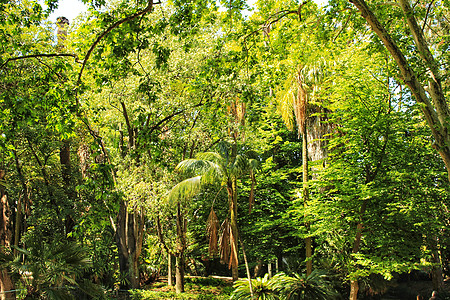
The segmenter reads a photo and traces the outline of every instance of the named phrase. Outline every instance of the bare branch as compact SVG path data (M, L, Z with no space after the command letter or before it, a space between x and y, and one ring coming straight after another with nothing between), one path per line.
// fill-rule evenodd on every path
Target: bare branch
M58 53L48 54L42 53L40 54L36 54L21 56L17 57L9 58L0 66L0 69L4 68L8 63L13 61L31 58L50 57L71 57L75 58L75 61L79 63L78 56L74 54L62 53Z

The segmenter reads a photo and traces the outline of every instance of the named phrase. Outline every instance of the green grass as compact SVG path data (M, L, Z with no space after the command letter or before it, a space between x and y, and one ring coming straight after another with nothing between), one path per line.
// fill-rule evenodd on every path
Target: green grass
M174 287L170 287L163 283L155 283L147 289L137 290L131 290L131 299L135 300L148 299L172 299L195 300L222 300L229 299L231 293L233 289L231 284L220 279L214 278L196 278L186 278L185 287L185 292L180 294L176 294Z

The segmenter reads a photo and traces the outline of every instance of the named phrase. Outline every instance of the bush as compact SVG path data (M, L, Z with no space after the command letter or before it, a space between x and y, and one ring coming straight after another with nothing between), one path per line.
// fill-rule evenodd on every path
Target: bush
M269 279L267 274L262 278L251 279L254 297L252 299L261 300L328 300L338 298L338 294L328 280L323 272L317 271L313 271L310 276L294 274L291 277L283 273L276 274L273 278ZM234 290L230 299L243 300L252 300L248 280L239 280L234 285Z

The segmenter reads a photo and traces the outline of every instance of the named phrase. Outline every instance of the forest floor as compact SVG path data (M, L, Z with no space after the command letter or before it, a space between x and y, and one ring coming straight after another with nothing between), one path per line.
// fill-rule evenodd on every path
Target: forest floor
M141 290L134 290L131 294L131 299L156 299L173 299L196 300L224 300L229 298L233 289L232 286L232 278L215 276L203 277L187 276L185 279L185 293L180 294L176 294L174 286L167 286L167 278L160 278L155 282Z
M185 280L185 293L176 295L175 287L167 285L167 278L161 277L155 282L140 290L135 290L131 292L131 299L136 300L145 299L171 299L176 300L180 299L189 300L224 300L229 298L233 290L231 277L212 276L208 277L187 276ZM392 284L382 295L378 294L373 295L365 294L361 294L358 298L362 300L417 300L417 295L421 295L427 300L431 296L432 288L432 284L431 280L410 280ZM450 296L450 280L447 280L444 285L444 289L443 294ZM450 298L441 298L444 299L450 299Z

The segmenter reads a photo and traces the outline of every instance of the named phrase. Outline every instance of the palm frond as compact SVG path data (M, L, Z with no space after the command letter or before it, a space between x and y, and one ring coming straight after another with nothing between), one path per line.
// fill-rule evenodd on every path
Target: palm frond
M307 300L311 299L324 300L336 299L338 294L326 277L325 273L319 270L315 270L308 276L305 274L300 275L296 274L289 276L283 273L276 274L272 279L272 283L271 287L284 295L286 300Z
M220 164L223 160L224 156L223 158L219 153L215 152L201 152L203 153L198 153L196 156L197 159L202 160L213 162Z
M297 96L296 96L295 81L292 75L286 81L284 85L282 90L278 91L276 94L277 104L277 108L281 115L282 119L288 128L288 129L292 130L294 127L295 121L293 113L294 109L294 103Z
M220 141L217 146L219 155L225 160L225 165L228 165L230 159L231 153L230 154L231 149L231 145L229 142L225 141Z
M294 112L296 119L297 124L299 131L299 135L303 133L304 133L305 128L306 124L307 112L307 108L308 100L307 102L308 97L307 92L305 89L303 81L305 81L304 80L300 70L298 73L297 80L297 96L294 100Z
M170 202L174 202L180 200L185 200L191 198L197 194L200 190L202 186L202 176L194 176L196 177L189 178L179 183L172 188L169 192L167 196L168 201Z
M210 161L205 160L201 159L187 159L182 161L176 166L176 170L188 175L194 175L192 176L201 175L204 173L209 169L210 165Z
M231 174L237 178L241 176L249 171L249 167L248 160L245 156L241 155L237 155L235 160L231 166L230 171Z
M220 253L221 263L226 263L230 258L230 234L231 228L230 223L228 219L225 219L221 225L221 230L220 228L221 234L219 239L219 243Z
M207 222L207 231L209 238L209 254L210 256L214 256L218 251L218 241L219 225L219 221L215 212L214 211L213 207L211 207L211 211L208 217Z
M260 171L261 171L261 163L259 159L256 159L252 158L248 160L249 167L252 173L256 173Z

